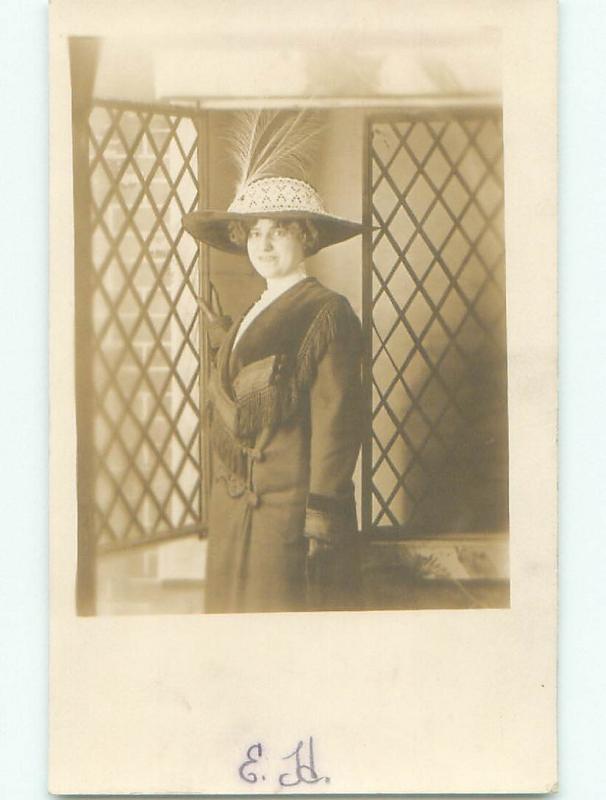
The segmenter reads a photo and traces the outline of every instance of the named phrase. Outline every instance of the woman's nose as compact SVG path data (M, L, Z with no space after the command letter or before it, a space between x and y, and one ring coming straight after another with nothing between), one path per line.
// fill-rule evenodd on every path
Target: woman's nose
M264 251L268 251L272 249L273 245L272 241L271 236L267 235L265 235L262 240L262 248Z

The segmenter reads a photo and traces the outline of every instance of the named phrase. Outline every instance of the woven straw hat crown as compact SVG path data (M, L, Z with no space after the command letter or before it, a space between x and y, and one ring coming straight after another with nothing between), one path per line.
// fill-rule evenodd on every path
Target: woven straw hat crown
M272 213L283 211L317 214L326 214L321 198L314 188L307 182L295 178L283 177L271 177L260 179L246 186L230 204L228 211L234 213L251 214L267 212Z

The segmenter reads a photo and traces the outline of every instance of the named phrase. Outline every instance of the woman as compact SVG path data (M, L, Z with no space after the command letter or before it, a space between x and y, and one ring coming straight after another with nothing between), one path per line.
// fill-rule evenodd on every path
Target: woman
M361 232L362 226L327 214L316 191L304 180L281 176L257 176L243 183L227 213L209 211L186 215L183 226L196 238L227 251L248 254L252 266L266 281L268 288L247 313L226 330L224 322L206 307L211 339L218 349L210 383L209 423L213 455L213 482L209 520L207 575L207 610L212 612L283 611L351 607L355 576L356 519L352 477L358 455L362 423L360 377L361 341L360 324L346 299L307 275L304 259L318 250Z

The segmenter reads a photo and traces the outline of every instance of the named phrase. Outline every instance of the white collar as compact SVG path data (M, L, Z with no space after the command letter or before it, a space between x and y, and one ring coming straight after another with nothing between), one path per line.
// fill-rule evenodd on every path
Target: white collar
M296 270L283 277L271 279L267 279L267 287L258 300L265 302L269 300L273 300L298 283L308 277L303 264Z

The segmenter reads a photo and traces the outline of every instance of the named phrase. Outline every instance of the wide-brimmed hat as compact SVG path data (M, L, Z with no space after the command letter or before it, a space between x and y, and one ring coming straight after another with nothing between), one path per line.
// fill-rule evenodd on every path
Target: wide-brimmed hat
M252 111L237 113L230 135L232 151L238 170L238 188L234 199L226 211L202 210L184 215L183 227L197 239L219 249L234 253L246 253L245 237L234 235L232 223L239 221L246 223L261 218L312 222L319 234L307 251L310 255L325 247L350 238L364 231L364 225L328 213L319 195L307 179L307 172L314 160L314 148L321 129L315 116L308 112Z
M327 246L344 241L362 232L365 228L362 224L329 214L325 209L319 194L310 184L302 180L288 177L271 177L260 179L246 186L231 203L227 211L207 210L186 214L183 219L183 227L197 239L219 249L234 253L246 253L246 243L231 233L229 224L236 221L251 222L260 218L312 222L318 232L317 239L308 251L309 256Z

